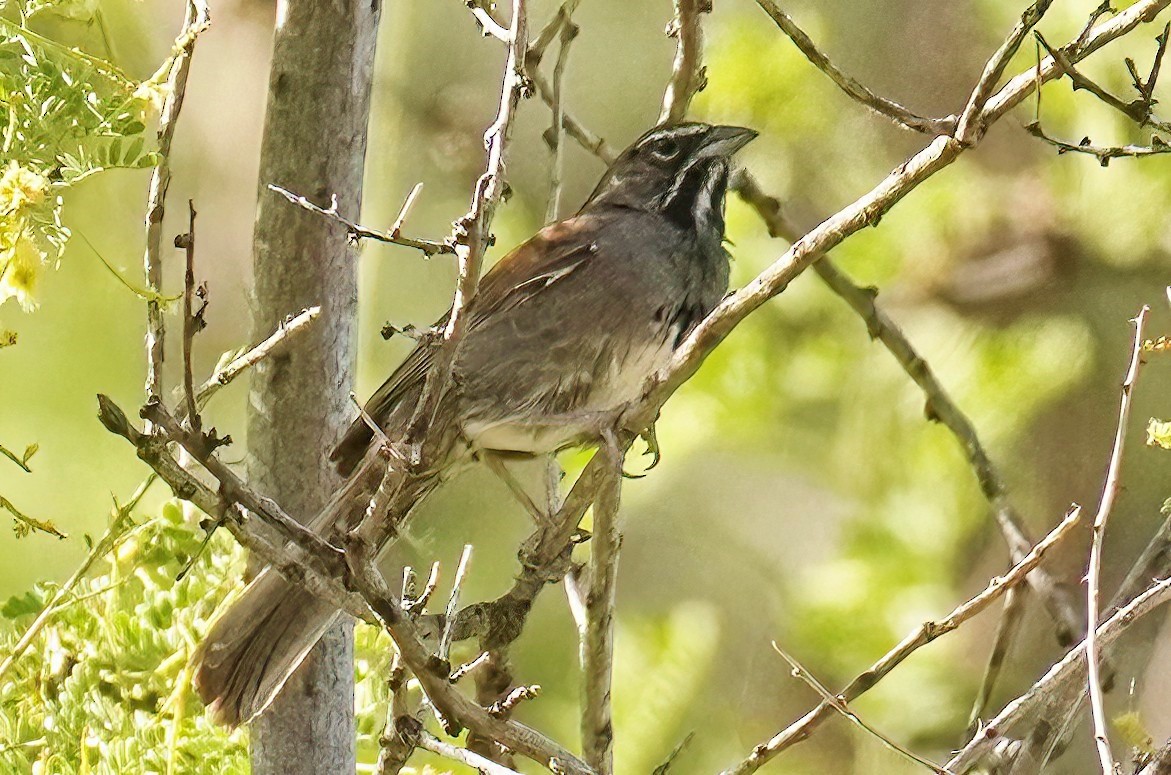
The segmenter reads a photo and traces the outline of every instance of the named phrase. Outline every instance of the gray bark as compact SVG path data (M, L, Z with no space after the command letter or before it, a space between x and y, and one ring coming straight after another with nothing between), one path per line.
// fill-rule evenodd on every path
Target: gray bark
M353 382L358 254L335 223L292 205L266 188L271 182L328 206L330 194L336 194L341 211L357 217L361 200L379 0L279 0L261 158L254 246L253 336L266 335L288 314L317 303L322 306L321 318L282 353L263 361L252 377L248 426L249 472L252 482L305 522L321 509L339 481L324 456L353 412L348 397ZM328 633L287 685L272 707L252 725L252 760L254 773L288 775L355 772L355 751L352 622L343 622Z

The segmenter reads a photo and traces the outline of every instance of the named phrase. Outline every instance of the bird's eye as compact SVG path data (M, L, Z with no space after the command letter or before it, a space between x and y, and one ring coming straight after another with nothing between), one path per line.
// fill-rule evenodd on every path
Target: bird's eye
M663 160L669 160L674 158L679 154L680 148L677 142L672 138L663 138L651 145L649 149L652 155Z

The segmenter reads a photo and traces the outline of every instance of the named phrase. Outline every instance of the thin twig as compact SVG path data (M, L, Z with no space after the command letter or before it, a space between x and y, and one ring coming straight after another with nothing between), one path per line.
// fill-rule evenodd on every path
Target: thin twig
M454 578L451 591L446 609L445 618L446 625L443 631L439 646L438 652L440 659L446 662L449 660L454 622L458 607L461 589L467 570L473 548L471 544L466 544L463 549Z
M1009 651L1024 621L1024 605L1027 598L1027 586L1019 586L1008 589L987 663L969 716L968 737L976 733L986 710L1006 660Z
M926 415L949 430L960 444L1008 546L1012 562L1020 562L1033 544L1023 520L1010 501L1004 478L993 463L969 418L965 415L897 324L875 301L876 291L856 286L827 256L814 264L814 270L832 291L846 302L863 320L871 337L881 342L926 396ZM1045 570L1039 568L1029 579L1030 585L1036 589L1056 623L1058 641L1063 645L1071 645L1082 632L1082 621L1079 608L1074 606L1073 600ZM755 179L741 169L733 182L733 187L744 201L754 208L766 225L770 235L795 243L800 239L800 230L786 219L777 200L761 190Z
M984 120L984 112L991 96L1011 60L1028 34L1042 19L1054 0L1036 0L1021 16L1018 22L995 53L988 61L959 118L954 137L964 144L971 144L978 141L988 127Z
M467 4L474 18L479 24L484 35L494 37L508 44L512 38L512 31L498 23L491 13L490 8L481 5L481 0L471 0Z
M1086 666L1084 641L1073 648L1024 694L1007 704L999 714L984 725L980 733L959 751L945 766L955 772L964 772L989 753L1014 725L1021 720L1036 718L1061 690L1070 677L1076 677ZM1120 609L1096 629L1096 641L1100 647L1106 647L1115 642L1129 626L1145 615L1171 600L1171 577L1155 582L1126 606Z
M402 661L401 653L396 648L391 661L387 682L389 700L386 720L379 740L380 750L377 766L377 775L398 775L413 753L421 730L421 723L410 711L407 705L407 684L409 674ZM400 601L406 601L414 592L415 575L408 565L404 570L400 596Z
M1161 121L1152 114L1151 104L1141 100L1128 103L1115 96L1079 71L1061 49L1054 49L1038 31L1034 31L1034 36L1050 57L1057 63L1063 74L1069 78L1075 91L1079 89L1088 91L1103 103L1116 110L1141 126L1150 126L1160 131L1171 132L1171 123Z
M521 702L532 700L540 696L542 686L535 684L515 687L489 709L490 714L500 717L508 717Z
M1171 146L1155 135L1152 139L1152 145L1142 146L1129 144L1122 146L1104 146L1094 145L1088 137L1076 144L1071 143L1054 138L1046 134L1038 123L1034 122L1025 126L1026 131L1056 148L1059 154L1070 153L1079 153L1094 156L1102 167L1106 167L1114 158L1137 158L1171 153Z
M421 727L420 722L407 711L405 702L407 674L397 651L391 665L388 682L390 700L387 710L387 717L382 733L379 738L380 748L376 771L377 775L398 775L414 752Z
M491 222L506 190L505 158L519 102L527 92L528 79L525 72L525 57L528 45L527 0L513 0L508 41L508 50L496 119L485 133L486 169L476 183L469 211L454 224L453 239L459 264L459 278L444 333L444 341L438 350L405 434L405 442L412 447L413 464L422 465L421 441L432 424L440 402L448 388L455 351L467 325L464 310L476 292L484 257L491 242Z
M171 179L170 161L171 149L178 118L183 105L193 49L198 36L210 23L207 6L203 0L188 0L183 28L176 42L176 49L167 80L167 94L162 106L157 129L158 161L153 170L148 195L146 218L146 245L144 256L145 288L152 297L147 302L146 360L147 368L145 387L147 397L162 397L165 326L160 298L163 278L162 257L163 220L167 193Z
M474 769L485 775L521 775L514 770L508 768L467 749L458 747L442 741L428 733L424 732L419 737L419 747Z
M389 236L396 239L401 237L401 230L416 199L421 192L423 187L423 182L420 181L414 186L405 199L403 204L390 229Z
M813 674L773 641L772 645L775 651L789 664L793 676L802 680L838 713L880 741L887 747L911 761L921 765L940 775L952 775L948 771L931 761L914 753L876 729L856 714L840 696L836 696L817 679Z
M420 595L408 603L404 602L404 607L408 614L413 615L418 615L422 613L426 607L438 584L440 569L440 563L437 561L432 564L427 581L425 583L424 589Z
M1142 359L1142 344L1149 307L1144 305L1133 321L1135 332L1128 368L1122 383L1117 427L1103 491L1093 525L1093 535L1087 577L1087 614L1088 628L1085 643L1088 685L1096 748L1104 775L1114 775L1115 759L1111 750L1108 734L1108 722L1105 712L1099 668L1099 656L1096 634L1099 612L1099 599L1101 564L1104 534L1115 499L1120 488L1120 473L1133 391Z
M490 656L489 652L483 651L472 660L460 666L451 672L449 680L453 683L457 683L465 677L486 663Z
M74 589L98 559L105 556L118 545L131 526L130 515L158 477L152 473L142 481L127 502L121 506L115 499L113 516L110 525L90 550L81 564L64 584L56 590L53 596L5 656L0 665L0 681L4 677L13 664L25 651L48 622L55 611L60 610L60 604Z
M870 689L915 651L958 627L987 608L1007 591L1024 580L1028 573L1040 563L1045 553L1069 533L1081 516L1081 507L1073 506L1060 523L1018 563L1004 575L992 579L984 591L956 608L939 622L926 622L903 639L899 644L852 681L839 695L846 702L850 702ZM824 702L765 743L757 746L750 755L735 766L725 771L724 775L744 775L755 771L782 751L803 740L834 711L829 703ZM961 771L950 764L946 768L956 772Z
M176 246L185 249L185 272L184 279L182 348L183 366L183 388L185 401L186 419L192 429L198 432L201 426L193 383L192 364L194 337L201 327L203 308L196 312L194 308L194 298L196 291L194 268L195 244L195 224L196 212L193 205L193 201L189 199L189 227L187 233L176 238Z
M1098 24L1095 17L1074 43L1064 46L1061 50L1072 63L1076 64L1115 40L1128 34L1141 24L1152 22L1171 4L1171 0L1141 0L1106 21ZM1037 68L1030 68L1009 80L986 104L983 110L985 127L991 124L1029 97L1038 86L1060 77L1063 71L1052 57L1046 57Z
M932 135L950 134L956 129L956 116L941 118L931 118L918 115L898 103L877 94L841 70L821 51L807 34L772 0L757 0L758 4L815 67L826 75L849 97L889 119L899 126L915 131Z
M562 184L562 170L564 154L564 145L563 141L564 125L563 81L572 42L579 32L579 27L573 23L570 15L578 0L570 0L559 11L559 16L564 15L565 19L560 28L558 56L554 67L552 79L552 120L550 128L544 134L551 153L549 191L545 219L546 224L557 220L559 215Z
M416 249L421 251L427 257L439 254L455 254L455 248L451 243L406 237L401 234L401 224L397 218L393 229L388 232L380 231L363 226L343 216L338 212L336 197L332 198L330 208L322 208L304 197L277 185L269 184L268 189L280 195L290 202L312 212L330 219L343 226L351 239L369 239ZM400 217L404 217L419 188L418 184L412 191L400 212Z
M584 683L581 722L584 757L587 763L603 775L613 773L613 733L610 698L613 663L613 645L617 568L621 540L617 524L621 483L622 451L613 437L606 439L598 454L604 457L608 469L607 476L594 506L593 535L591 542L591 562L590 586L586 599L586 621L585 636L581 644L581 657Z
M215 439L201 433L191 431L182 424L158 401L150 401L142 408L141 416L159 429L167 443L174 443L180 446L207 470L219 483L226 500L237 502L254 514L263 515L268 523L278 530L283 538L312 549L312 556L322 561L325 572L341 571L340 551L288 514L273 500L257 492L216 456L215 451L227 439ZM114 405L107 397L99 396L103 413ZM216 510L206 512L213 515Z
M216 368L212 375L196 390L196 402L198 407L203 407L212 396L235 379L243 372L270 355L289 337L298 332L319 316L321 309L318 305L303 310L297 314L286 318L272 334L225 364Z

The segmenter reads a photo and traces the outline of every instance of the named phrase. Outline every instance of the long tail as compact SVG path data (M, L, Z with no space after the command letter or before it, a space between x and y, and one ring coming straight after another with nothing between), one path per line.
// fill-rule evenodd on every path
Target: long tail
M233 727L249 721L266 709L313 647L340 615L339 611L297 585L291 584L271 569L265 569L247 588L241 597L218 619L196 652L195 686L217 722Z
M340 611L268 568L255 578L237 601L219 617L193 656L195 687L218 722L232 727L247 722L266 709L319 639L340 616ZM385 469L385 462L377 460L377 450L371 450L359 470L354 473L310 526L320 534L328 535L351 525L365 513L366 506ZM406 501L417 506L437 483L438 476L415 481ZM388 528L383 537L382 544L396 531Z

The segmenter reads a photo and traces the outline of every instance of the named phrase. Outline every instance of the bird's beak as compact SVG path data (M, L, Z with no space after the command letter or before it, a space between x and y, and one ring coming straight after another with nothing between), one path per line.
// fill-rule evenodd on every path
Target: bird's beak
M700 156L709 158L722 157L730 157L758 136L758 132L748 128L726 125L712 127L708 132L699 153Z

